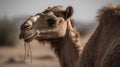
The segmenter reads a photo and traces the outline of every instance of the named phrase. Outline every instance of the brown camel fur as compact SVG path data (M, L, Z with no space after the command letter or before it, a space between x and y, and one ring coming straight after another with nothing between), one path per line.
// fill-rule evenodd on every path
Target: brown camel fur
M120 67L120 6L107 6L100 10L98 18L99 18L99 24L96 30L87 43L84 48L80 56L79 61L77 67Z
M78 58L79 54L81 48L80 43L79 35L71 21L70 18L73 12L73 11L72 7L69 7L65 10L62 9L62 7L54 6L56 7L50 8L50 7L43 12L36 15L27 20L21 27L21 33L20 38L24 39L27 43L28 42L32 41L32 39L36 39L40 41L47 41L51 43L51 45L55 52L58 57L59 57L61 65L63 67L120 67L120 41L120 29L119 31L120 25L120 8L119 6L115 6L105 7L104 8L100 10L99 17L99 24L96 30L87 43L81 53L79 59ZM78 62L77 62L77 58L78 60ZM50 19L52 18L53 20ZM50 23L53 22L55 23ZM75 65L77 64L77 66Z
M51 49L52 47L55 53L58 57L60 61L61 66L64 67L76 67L76 65L79 55L80 50L81 50L79 33L77 31L73 23L70 18L72 16L73 12L73 8L71 6L67 7L64 11L63 7L59 6L53 6L55 7L50 7L41 13L39 13L36 15L30 18L25 22L23 23L21 27L21 31L20 38L25 40L26 42L30 42L34 39L36 39L41 42L42 40L42 42L46 41L50 43L51 45Z

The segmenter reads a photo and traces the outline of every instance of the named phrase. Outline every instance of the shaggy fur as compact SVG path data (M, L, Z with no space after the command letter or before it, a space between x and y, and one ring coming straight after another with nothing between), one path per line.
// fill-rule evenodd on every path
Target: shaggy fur
M80 53L78 52L81 52L81 48L82 48L80 45L79 35L76 31L72 31L75 35L76 36L72 36L70 32L72 30L68 30L67 28L66 32L67 30L65 37L51 41L52 48L54 48L54 50L57 56L59 57L60 61L62 67L75 67Z
M55 7L50 7L41 13L39 13L36 15L27 20L21 27L21 33L20 38L24 39L26 42L30 42L34 39L37 39L40 43L42 40L42 42L46 41L50 43L51 47L54 51L58 58L59 58L61 66L64 67L76 67L76 64L78 60L79 55L81 51L82 46L80 46L80 37L78 32L75 27L73 21L72 23L71 17L73 13L73 8L71 6L67 7L64 11L63 7L59 6L53 6ZM49 22L47 21L50 20ZM39 34L38 33L36 33L38 32L39 32ZM38 35L38 36L36 35L38 34Z
M49 39L51 40L46 40L46 41L51 43L51 47L54 51L58 58L59 58L61 66L64 67L75 67L79 56L79 52L81 52L81 48L82 48L80 45L80 39L78 38L80 38L79 34L76 29L72 20L67 18L67 16L72 16L70 15L74 12L72 11L67 11L67 8L65 12L63 12L63 10L60 10L60 6L58 11L57 8L59 7L54 7L54 8L55 9L51 8L54 13L57 17L61 17L65 19L66 20L67 20L66 24L67 22L67 27L66 32L64 36L64 37L53 39L55 38ZM51 12L50 8L46 10L42 13L48 13L50 10ZM66 12L70 12L70 14L66 15L65 16ZM73 8L69 9L72 10L72 9ZM37 40L40 41L42 40Z
M84 48L82 53L81 53L77 67L120 67L120 7L118 6L107 6L100 10L98 18L99 20L99 24L96 30L87 43Z
M27 41L32 41L33 38L38 40L39 41L46 41L50 43L52 48L59 59L62 67L120 67L120 28L120 6L116 6L104 7L104 8L100 10L98 18L99 20L99 24L96 30L89 40L82 51L81 47L82 49L82 46L80 46L80 38L79 34L76 29L73 23L70 18L71 17L73 12L73 8L69 6L65 11L61 6L56 6L54 7L50 7L41 13L37 14L37 15L32 17L25 22L21 27L21 33L20 38L24 39L24 41L27 37ZM60 22L58 24L56 23L54 28L51 29L47 23L49 23L45 21L52 18L53 19L52 21L56 20ZM37 34L36 30L39 30L40 32L40 36L37 36ZM60 28L56 30L56 28ZM43 30L45 31L41 31L41 29ZM36 38L34 37L35 35L36 37ZM33 19L32 21L30 20ZM41 35L44 34L43 36ZM80 58L79 56L80 53ZM29 36L30 35L32 36Z

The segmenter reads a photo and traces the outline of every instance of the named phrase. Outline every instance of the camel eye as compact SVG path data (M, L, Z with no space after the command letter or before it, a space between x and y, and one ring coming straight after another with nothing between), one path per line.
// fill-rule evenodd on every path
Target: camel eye
M48 19L47 22L49 26L53 26L56 22L56 20L52 19Z

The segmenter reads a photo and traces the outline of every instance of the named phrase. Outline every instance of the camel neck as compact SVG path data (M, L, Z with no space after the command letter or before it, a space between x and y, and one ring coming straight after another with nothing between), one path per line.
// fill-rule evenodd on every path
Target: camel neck
M62 67L76 67L77 59L78 61L79 54L81 51L80 52L81 48L80 42L80 38L79 34L74 26L70 20L66 20L68 21L67 24L68 25L67 28L65 36L61 38L53 40L51 43L53 50L54 48L55 53L58 57L60 61Z
M79 52L78 48L80 47L76 46L76 45L72 40L72 39L67 36L63 38L61 38L51 42L52 46L52 48L54 48L55 53L58 57L61 65L63 67L75 67L79 56Z

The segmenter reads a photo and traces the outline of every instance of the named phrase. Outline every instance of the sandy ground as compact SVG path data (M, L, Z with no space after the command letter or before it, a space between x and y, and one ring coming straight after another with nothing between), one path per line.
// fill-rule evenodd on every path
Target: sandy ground
M19 41L17 45L18 46L12 47L0 47L0 67L60 67L59 61L56 57L52 50L52 48L51 50L49 44L45 43L47 44L43 46L44 45L40 44L36 41L31 42L32 56L32 62L31 64L30 59L27 59L25 63L24 60L24 58L25 54L23 41ZM83 38L81 38L81 43L84 45L86 43L90 36L90 33L89 35Z
M29 58L25 60L27 61L25 62L24 63L24 58L25 54L23 42L22 41L17 43L20 43L15 47L4 47L0 48L0 67L60 67L59 62L58 64L58 60L53 52L49 47L47 43L45 46L44 46L35 41L34 40L31 44L32 54L32 63L31 63Z

